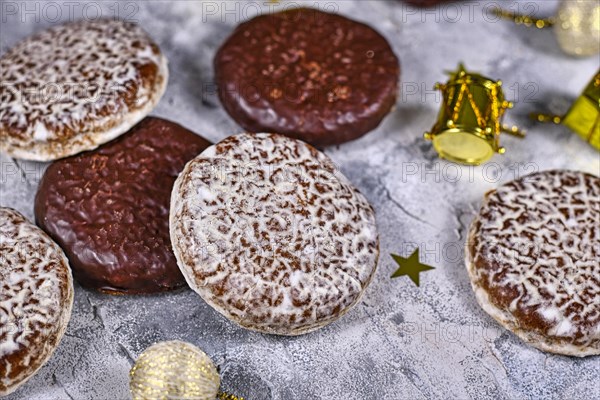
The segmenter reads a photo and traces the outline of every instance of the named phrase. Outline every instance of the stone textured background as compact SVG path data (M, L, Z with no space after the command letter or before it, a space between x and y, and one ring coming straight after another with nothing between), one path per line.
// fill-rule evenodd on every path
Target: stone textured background
M421 12L395 1L311 1L303 4L337 10L343 14L371 24L387 37L402 61L402 91L396 108L378 129L359 140L325 150L375 206L381 238L381 256L377 273L362 302L343 319L315 333L293 338L269 336L246 331L225 320L190 290L157 296L113 297L84 290L77 285L73 317L61 345L46 366L10 399L128 399L128 372L136 357L148 346L161 340L180 339L199 345L214 359L222 374L223 388L251 400L274 399L397 399L471 398L478 399L600 399L600 357L580 359L547 354L531 348L502 328L480 309L470 288L462 253L466 229L474 216L484 193L505 181L535 170L570 168L600 174L600 155L566 128L532 123L526 116L532 110L564 112L599 68L599 58L575 59L562 54L551 31L538 31L486 18L486 7L495 2L477 1ZM176 121L215 142L240 130L221 107L214 93L212 59L216 49L237 23L262 10L279 10L292 2L285 0L279 3L218 1L80 2L1 2L0 53L28 35L62 20L100 15L137 20L156 40L169 58L171 77L166 94L153 114ZM431 89L435 81L445 81L444 70L454 69L460 60L473 70L504 81L507 97L518 102L505 121L527 128L529 136L524 140L502 137L508 153L481 167L464 167L438 160L430 144L422 140L422 133L432 126L441 100ZM46 164L16 161L1 154L0 205L13 207L33 219L33 197ZM437 268L421 276L421 287L415 287L408 278L389 279L396 267L388 253L408 255L418 245L423 260ZM502 1L504 7L550 15L557 5L556 1L520 2Z

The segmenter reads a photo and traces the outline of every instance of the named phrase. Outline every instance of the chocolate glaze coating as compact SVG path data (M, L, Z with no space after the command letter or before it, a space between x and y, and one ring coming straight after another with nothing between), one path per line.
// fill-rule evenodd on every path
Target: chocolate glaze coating
M238 26L217 52L214 62L216 79L222 104L229 114L245 129L251 132L274 132L297 138L318 146L336 144L357 138L377 127L395 104L400 70L399 62L385 38L368 26L341 16L305 8L299 8L273 14L259 16Z
M171 190L177 176L187 162L209 146L209 142L177 124L149 116L121 137L95 150L57 161L50 165L42 178L35 200L35 214L37 223L63 248L70 261L75 279L85 286L105 292L116 294L152 293L180 288L186 284L173 255L169 235L169 210Z

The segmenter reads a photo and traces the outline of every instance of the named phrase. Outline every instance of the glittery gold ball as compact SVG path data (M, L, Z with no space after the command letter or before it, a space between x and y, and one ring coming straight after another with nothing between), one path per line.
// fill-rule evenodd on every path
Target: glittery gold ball
M554 29L560 47L567 53L576 56L590 56L600 53L600 2L592 0L563 0L559 8Z
M145 350L140 356L130 372L130 390L134 400L143 399L151 400L168 399L174 399L215 400L220 384L220 378L217 370L211 359L201 350L192 344L179 341L168 341L156 344Z

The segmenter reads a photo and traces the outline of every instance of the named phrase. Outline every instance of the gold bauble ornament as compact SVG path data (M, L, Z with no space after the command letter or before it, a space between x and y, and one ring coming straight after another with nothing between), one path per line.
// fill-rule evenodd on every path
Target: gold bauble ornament
M558 10L554 27L554 33L561 48L567 53L576 56L591 56L600 53L600 2L597 0L563 0Z
M566 53L575 56L585 57L600 54L600 1L596 0L563 0L560 5L556 14L554 17L544 19L524 15L510 11L495 8L494 12L500 17L513 20L517 24L522 24L526 26L534 26L541 29L544 28L552 27L560 47Z
M130 372L130 390L134 400L184 399L205 400L215 400L219 393L220 379L218 371L212 361L202 350L191 344L179 341L169 341L156 344L145 350L140 356Z

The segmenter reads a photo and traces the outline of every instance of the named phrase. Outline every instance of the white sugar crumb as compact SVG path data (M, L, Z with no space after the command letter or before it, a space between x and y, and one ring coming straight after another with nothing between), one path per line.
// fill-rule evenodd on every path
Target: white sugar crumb
M568 319L564 319L560 321L560 323L553 329L553 333L557 336L568 336L572 335L575 330L573 325Z
M198 198L208 202L214 201L215 197L212 191L208 190L206 187L202 186L198 186L196 189L198 197Z
M560 314L560 310L558 308L552 307L544 307L546 308L541 308L539 311L542 316L547 320L554 322L558 318Z
M42 142L47 141L47 140L51 135L51 134L46 127L46 125L42 122L38 121L35 125L34 132L34 140Z
M565 225L569 228L573 228L577 226L578 225L578 221L576 219L572 218L568 218L565 222Z

